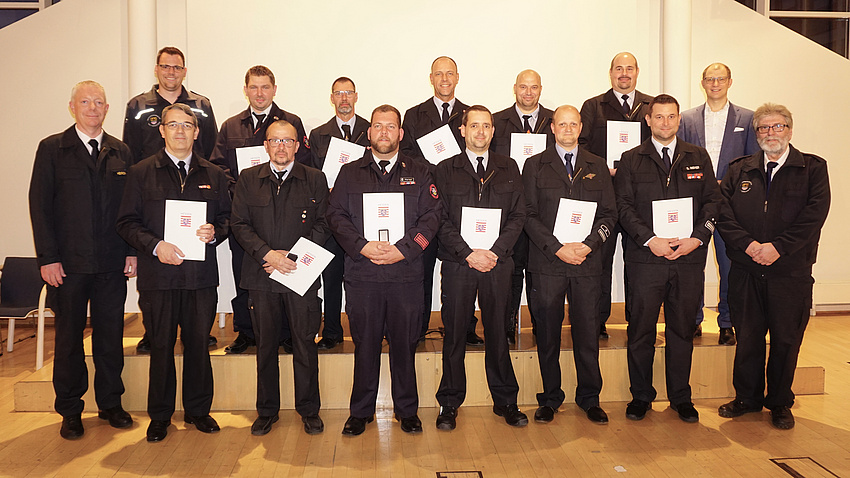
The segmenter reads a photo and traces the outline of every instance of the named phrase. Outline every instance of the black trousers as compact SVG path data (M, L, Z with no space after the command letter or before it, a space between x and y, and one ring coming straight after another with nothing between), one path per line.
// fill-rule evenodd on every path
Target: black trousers
M532 273L534 287L529 289L529 305L537 317L537 350L543 385L543 392L537 394L538 405L557 409L565 400L565 394L561 387L562 377L560 364L561 332L564 319L564 296L569 301L569 317L577 379L575 403L584 410L599 405L599 396L602 386L602 378L598 361L599 349L599 324L597 304L600 293L598 276L570 277Z
M208 346L208 333L215 319L217 300L217 287L194 290L139 290L139 304L151 346L147 411L152 420L169 420L174 413L176 394L176 372L174 360L174 350L179 324L183 353L182 400L185 413L194 416L203 416L209 414L213 395L213 378Z
M530 239L524 230L518 238L516 244L514 245L512 258L514 262L514 268L511 279L511 294L506 325L506 329L512 327L512 314L519 314L521 303L524 276L529 292L532 287L533 276L524 272L527 270ZM529 303L529 312L532 326L535 331L537 326L535 312Z
M480 306L485 338L485 370L489 389L495 405L503 406L516 403L519 389L509 353L504 323L508 310L511 275L514 267L509 257L506 261L498 263L490 272L482 273L468 266L451 261L443 261L441 271L442 277L441 288L442 306L441 313L445 329L442 357L443 373L436 397L441 406L459 407L465 399L466 391L465 352L468 317L474 313L476 295Z
M279 338L282 321L282 311L286 310L288 316L292 318L290 322L293 346L293 368L296 411L303 416L312 416L318 414L321 404L319 394L318 371L318 351L315 340L321 321L321 306L316 289L311 289L303 297L293 292L279 293L254 290L250 290L250 304L252 312L253 328L257 344L257 409L260 416L271 416L277 414L280 408Z
M657 321L662 303L664 307L665 325L665 362L667 395L670 402L676 405L691 402L691 388L689 384L693 346L693 336L696 326L694 318L699 307L704 286L704 264L672 263L666 264L626 263L627 277L630 283L626 306L630 313L630 321L627 328L628 342L627 356L630 381L630 390L634 399L651 402L656 398L656 391L652 385Z
M791 274L767 277L750 273L733 262L729 276L729 302L732 324L735 328L737 341L733 372L733 382L736 392L736 398L750 405L762 405L770 409L793 405L795 396L791 388L793 382L799 351L808 322L812 303L813 279L809 270ZM765 335L770 332L770 348L766 371L767 385L767 394L765 397L765 362L766 350Z
M389 360L391 380L391 391L395 413L402 417L414 416L418 409L418 397L415 366L415 351L420 332L423 313L423 282L394 283L355 281L345 279L346 307L353 341L355 346L353 384L350 402L350 414L355 417L364 418L374 415L379 383L382 341L386 335L389 345Z
M53 384L56 397L54 405L56 411L64 417L80 414L84 408L82 397L88 389L88 374L83 346L83 336L87 321L87 306L90 302L92 336L92 352L95 369L94 388L98 408L102 410L121 405L121 397L125 390L121 377L124 363L123 348L124 306L127 290L125 277L121 271L99 274L81 274L67 273L62 285L57 288L48 286L49 302L56 316L55 325L55 356L53 374Z
M322 273L324 316L324 326L322 330L322 338L340 339L344 336L341 324L342 292L344 273L344 251L331 234L325 244L325 249L334 254L334 258Z
M240 332L251 338L255 338L249 306L249 291L240 287L242 264L245 254L241 246L232 234L229 237L229 241L231 253L231 262L234 280L236 295L231 301L233 313L233 328L235 332ZM281 341L291 336L288 318L284 310L281 324L279 338Z
M436 239L431 241L422 254L424 269L423 283L424 299L423 297L424 305L421 326L420 335L424 336L428 331L432 306L433 284L433 278L436 262L438 250L438 242ZM471 322L473 331L475 324L475 318L473 317Z

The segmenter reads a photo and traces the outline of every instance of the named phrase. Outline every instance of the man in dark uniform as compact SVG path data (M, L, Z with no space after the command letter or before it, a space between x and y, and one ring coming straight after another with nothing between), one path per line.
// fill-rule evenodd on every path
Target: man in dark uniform
M125 389L121 377L123 366L123 315L126 296L126 278L136 275L136 256L115 230L114 223L123 192L127 171L132 164L132 157L126 145L103 131L102 127L108 108L104 87L93 81L85 81L73 86L69 107L75 119L75 126L42 140L36 153L29 194L30 211L36 251L42 277L47 284L52 308L56 315L55 354L53 381L56 396L54 408L63 418L60 434L65 439L80 438L84 432L81 416L84 406L82 397L88 388L88 375L83 347L83 333L86 326L88 304L91 311L93 358L95 369L95 398L99 409L98 416L117 429L132 426L132 417L121 407L121 397Z
M815 155L800 152L790 144L793 126L792 114L785 106L768 103L755 110L753 121L761 151L733 162L721 184L721 191L726 200L718 225L724 237L732 264L729 276L729 301L732 323L738 336L732 380L736 391L736 399L719 407L719 416L730 418L769 408L773 427L781 429L793 429L795 421L791 411L795 397L791 388L801 344L812 304L813 283L812 266L816 260L819 237L830 206L830 190L826 161ZM766 332L770 332L770 350L765 374ZM767 379L767 393L765 397L765 375Z
M404 133L400 147L403 154L416 158L424 158L416 140L448 124L461 150L466 147L460 131L463 111L468 107L455 97L455 91L459 78L456 63L450 57L442 56L433 61L429 78L433 88L434 95L422 103L405 111L402 127ZM437 244L434 240L424 255L424 288L425 306L420 340L424 340L429 325L432 303L433 277L437 254ZM467 339L468 345L482 345L483 341L475 332L476 317L472 315L468 330Z
M216 432L220 429L209 413L213 395L213 378L207 343L208 333L215 319L217 299L218 274L215 247L227 238L231 205L227 177L220 169L193 152L193 143L198 134L197 120L192 109L186 105L177 103L163 109L163 124L159 127L166 143L164 150L131 167L117 222L118 233L138 252L138 275L139 303L151 345L147 407L151 422L147 430L147 441L156 442L164 439L175 407L176 385L174 350L179 324L183 353L182 396L185 422L206 433ZM166 200L203 202L206 206L206 223L197 228L196 234L205 244L205 261L183 260L185 256L177 245L164 241Z
M381 346L384 336L388 339L394 410L402 430L409 433L422 431L418 414L418 399L414 358L423 312L423 252L433 239L440 224L440 204L437 189L427 166L399 152L399 141L403 137L398 110L389 105L381 105L373 111L369 133L371 149L363 158L343 166L331 192L326 221L346 254L345 271L346 310L355 347L354 378L350 404L350 416L344 426L343 435L360 435L374 418L379 381ZM375 192L404 194L404 235L392 244L382 232L364 230L364 195ZM389 207L382 212L392 214Z
M369 122L355 113L355 105L358 99L355 84L349 77L339 77L332 84L330 100L334 106L335 114L327 123L312 130L310 136L312 167L322 170L332 137L358 144L365 147L369 146L368 132ZM344 252L331 234L323 248L335 254L334 258L322 274L324 315L324 325L321 338L318 343L319 349L324 350L332 349L343 341L343 330L341 324L342 289L344 270Z
M539 104L542 87L540 75L536 71L528 69L519 73L513 87L516 101L514 105L494 114L494 135L489 150L503 156L510 156L511 137L512 133L522 133L545 134L547 138L547 147L552 147L554 140L550 126L551 126L553 112ZM513 249L514 271L512 276L511 295L507 328L507 339L510 344L515 345L523 285L522 281L528 262L529 237L523 230ZM530 312L532 325L535 326L535 316Z
M493 411L513 426L526 426L529 420L517 407L518 385L509 354L504 328L509 302L510 278L513 271L512 249L524 225L526 207L519 170L512 158L488 152L493 135L493 117L487 108L476 104L463 112L461 132L466 141L465 151L438 164L435 171L436 188L442 192L442 224L438 233L442 280L441 284L442 312L445 334L442 356L443 374L436 397L441 406L436 423L438 429L451 430L456 427L457 410L464 401L466 393L465 338L469 318L474 312L477 295L485 337L485 368L488 386L494 403ZM470 244L471 236L463 237L462 221L476 220L462 217L472 211L466 207L499 211L499 224L484 224L483 227L498 228L498 236L492 245Z
M612 59L609 75L612 88L600 95L586 100L582 106L581 113L583 128L578 142L592 153L607 160L607 127L609 121L632 121L641 123L641 143L650 138L650 130L644 119L648 113L648 107L652 97L635 90L639 71L636 58L629 52L621 52ZM600 299L600 338L608 338L606 323L611 313L613 265L616 248L616 237L623 232L618 223L611 235L615 240L606 241L601 251L603 256L603 273L601 277L600 287L602 292ZM625 292L628 297L628 278L625 278ZM615 168L610 170L612 177L616 172L616 161ZM626 320L630 315L627 309ZM623 245L627 241L623 236Z
M555 111L551 129L555 137L554 146L528 159L523 168L524 191L528 206L528 217L525 228L531 241L529 249L529 273L532 278L528 300L537 322L537 350L544 390L537 395L539 407L534 416L537 422L551 422L566 396L561 386L560 354L565 295L569 303L569 317L577 381L575 401L593 423L608 423L608 416L599 405L602 380L599 364L598 320L599 278L602 272L601 250L617 220L616 200L610 175L605 160L577 145L582 126L579 110L566 104ZM555 235L554 228L559 212L561 198L593 203L597 206L593 218L579 218L592 223L587 236L578 241L562 243ZM562 216L570 212L560 211Z
M614 180L620 224L628 235L624 250L626 276L629 283L626 305L630 318L627 330L628 340L628 368L633 399L627 406L626 417L633 420L642 420L657 395L652 383L657 321L662 303L665 311L665 362L667 395L672 407L684 422L697 422L699 417L691 401L691 388L689 384L695 325L694 319L702 297L707 247L715 228L714 223L722 201L709 156L705 150L675 138L680 119L678 102L671 96L662 94L652 100L646 120L652 131L651 139L623 154ZM677 198L689 198L693 215L690 237L658 237L654 231L653 202ZM665 219L681 217L673 210L665 213Z
M179 103L188 105L198 119L199 132L195 146L198 154L205 158L209 158L216 142L217 126L209 99L201 95L186 89L182 84L188 70L185 66L185 58L182 52L175 47L165 47L158 51L154 72L157 78L157 84L152 87L150 91L135 96L127 103L124 122L123 140L129 147L133 155L134 164L161 151L165 145L159 126L163 123L163 109L172 104ZM151 350L148 338L146 333L137 345L137 352L147 353ZM216 345L215 337L208 335L208 346Z
M259 65L250 68L245 75L245 85L242 90L249 102L249 108L226 120L221 127L210 161L223 169L230 177L234 185L239 176L239 169L236 152L241 148L262 146L267 126L278 120L286 120L295 127L299 135L298 140L303 142L306 138L300 117L279 108L273 101L276 93L275 76L266 66ZM236 295L231 301L233 312L233 326L238 335L232 344L225 348L225 352L237 354L242 353L250 346L256 345L248 307L248 292L240 286L244 252L231 233L229 242ZM292 347L287 317L284 316L280 339L285 351L291 352ZM295 157L300 162L309 164L309 149L305 147Z
M267 127L265 145L270 161L244 170L237 183L233 198L232 231L249 257L242 263L241 286L250 291L253 328L257 345L257 408L259 416L252 425L251 434L266 435L278 417L280 406L280 383L278 349L282 311L287 308L293 340L293 366L296 411L301 415L305 431L309 434L322 433L324 426L319 414L318 355L315 339L321 320L318 278L302 297L268 276L274 270L286 274L296 269L297 256L293 261L286 256L301 236L322 245L330 234L325 219L328 195L327 180L322 172L293 161L299 147L297 128L283 120L279 120Z

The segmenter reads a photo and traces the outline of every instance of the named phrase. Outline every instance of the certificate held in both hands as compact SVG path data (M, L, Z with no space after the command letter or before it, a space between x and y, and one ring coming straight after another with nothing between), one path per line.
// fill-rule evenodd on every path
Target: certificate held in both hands
M527 158L542 152L546 149L546 134L511 133L510 153L510 157L516 161L521 171Z
M333 258L333 254L317 244L301 236L289 252L296 256L296 270L285 275L276 269L271 273L270 278L280 283L301 296L312 286Z
M416 140L425 158L431 163L436 165L443 160L454 156L460 154L461 150L448 124L446 124L432 132L425 135Z
M387 241L392 245L404 237L405 232L404 219L404 193L395 192L393 193L363 193L363 212L364 238L369 241Z
M269 157L263 146L257 146L236 148L237 166L240 173L245 169L269 161Z
M681 239L690 237L693 230L693 199L690 197L676 199L658 200L652 202L653 233L660 238L677 238Z
M553 231L553 235L557 238L560 243L574 243L583 242L590 234L594 220L597 207L597 203L588 201L582 201L566 198L561 198L559 204Z
M460 232L461 236L470 248L475 249L482 249L489 250L498 238L500 230L501 208L486 208L462 207L461 216L461 228Z
M204 261L206 253L206 244L195 234L199 227L207 222L206 219L207 203L199 201L166 200L165 209L165 217L164 240L169 243L176 245L184 254L183 260Z
M617 121L607 121L607 161L608 167L613 169L617 167L622 153L639 145L641 141L641 122Z
M362 158L365 153L365 147L351 142L345 141L336 137L332 137L329 146L322 169L326 176L329 188L333 187L340 170L343 165Z

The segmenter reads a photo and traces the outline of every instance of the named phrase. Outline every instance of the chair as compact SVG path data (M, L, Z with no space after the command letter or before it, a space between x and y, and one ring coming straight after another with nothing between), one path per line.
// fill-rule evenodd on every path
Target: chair
M47 288L41 277L40 270L35 257L6 257L0 277L0 319L8 319L7 351L12 352L15 341L15 320L38 317L37 333L32 336L37 338L37 346L36 369L42 368L44 351L44 320L46 305Z

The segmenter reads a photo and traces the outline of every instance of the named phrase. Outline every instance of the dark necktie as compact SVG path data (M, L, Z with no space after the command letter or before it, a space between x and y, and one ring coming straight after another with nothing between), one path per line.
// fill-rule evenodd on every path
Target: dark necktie
M351 141L351 129L350 125L346 124L343 124L342 127L343 135L343 139L346 141Z
M671 159L669 155L669 148L667 147L663 147L662 150L662 158L666 172L669 173L671 168Z
M770 161L768 160L766 164L766 195L769 191L772 178L773 171L779 164L775 161Z
M91 147L92 147L91 156L92 160L96 165L98 157L99 153L98 146L98 142L96 139L92 139L88 142Z
M477 167L476 172L479 177L479 179L483 182L485 175L485 168L483 164L484 157L478 157L476 158L478 165L477 163Z
M629 95L622 95L623 104L623 111L626 116L629 116L631 112L628 101Z
M181 183L185 183L185 181L187 176L186 163L182 160L178 162L178 166Z
M274 171L274 172L277 177L279 183L282 183L286 174L287 171L285 170L283 171Z
M523 120L523 129L525 133L529 133L533 131L530 125L529 120L532 116L533 115L524 115L522 116Z
M565 164L568 175L571 181L573 176L572 153L566 153L565 156Z
M442 123L446 125L449 121L449 103L443 103L442 106L443 111L442 112Z
M255 129L254 133L256 134L260 129L266 116L265 114L260 114L252 113L256 119L257 120Z
M386 175L387 173L387 166L391 163L387 160L380 160L378 163L380 167L382 174Z

